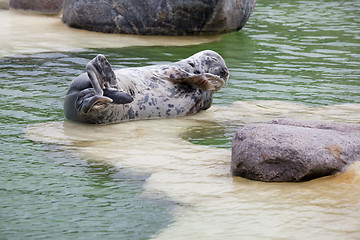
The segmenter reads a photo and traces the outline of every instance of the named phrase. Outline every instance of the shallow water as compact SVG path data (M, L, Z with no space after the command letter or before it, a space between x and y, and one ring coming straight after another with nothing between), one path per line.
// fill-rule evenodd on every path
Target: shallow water
M108 47L117 48L132 46L151 46L155 45L170 46L180 46L192 44L198 44L206 42L219 40L221 36L204 36L200 37L188 36L181 37L153 36L139 36L111 34L106 34L75 29L70 28L61 23L61 16L47 16L32 14L22 11L9 11L0 9L0 19L1 23L0 30L0 56L7 56L17 54L28 54L40 52L65 51L77 49L92 48L104 48Z
M2 44L0 64L0 94L1 173L0 238L60 238L93 239L97 238L146 239L153 237L159 239L301 239L305 238L330 239L358 239L360 235L360 167L358 163L342 174L305 183L277 184L256 182L229 176L231 138L234 130L246 123L267 121L276 118L302 118L355 123L360 124L360 78L359 1L338 2L334 1L258 1L254 12L244 29L239 32L223 35L220 41L180 47L120 47L138 45L160 45L167 44L182 45L173 38L165 42L160 39L145 40L134 37L129 38L70 30L48 17L29 16L35 24L17 28L13 27L22 17L9 12L0 12L12 25L4 24L0 27ZM143 121L99 127L63 122L62 104L67 87L73 78L83 72L85 64L98 53L105 54L115 68L138 66L176 61L204 49L219 51L227 63L231 75L228 85L215 95L213 108L194 117L152 121ZM48 31L46 23L55 24L62 38L50 34L22 36L38 31L41 26ZM213 39L204 37L200 42L194 39L184 44L196 44ZM99 49L105 41L107 49Z

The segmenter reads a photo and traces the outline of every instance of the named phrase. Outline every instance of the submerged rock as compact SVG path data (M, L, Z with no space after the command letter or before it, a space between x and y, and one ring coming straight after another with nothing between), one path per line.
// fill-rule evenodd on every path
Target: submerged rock
M231 170L232 174L254 180L273 182L295 182L308 180L338 173L345 170L350 165L356 161L360 160L360 125L301 120L281 119L274 120L266 124L252 124L246 125L238 130L233 138Z
M101 32L149 35L178 35L209 34L229 32L238 30L244 26L253 10L256 0L181 0L135 0L131 1L125 0L99 0L95 1L81 0L66 0L62 19L64 23L71 27L84 29Z
M34 0L30 1L26 0L10 0L10 8L19 10L32 11L44 13L49 14L56 14L60 12L62 10L63 4L65 0Z

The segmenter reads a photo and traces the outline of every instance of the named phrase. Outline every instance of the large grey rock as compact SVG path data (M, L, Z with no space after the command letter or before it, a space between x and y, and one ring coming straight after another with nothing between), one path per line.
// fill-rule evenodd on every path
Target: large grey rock
M71 27L109 33L119 33L149 35L179 35L208 34L229 32L238 30L243 27L253 10L256 0L145 0L83 0L66 0L64 4L64 8L62 20L66 24Z
M292 182L304 181L337 173L345 170L350 165L356 161L360 160L360 125L314 121L282 119L272 121L267 124L252 124L246 125L238 130L233 138L232 153L231 171L233 175L255 180L275 182L281 182L285 181Z
M26 0L10 0L10 8L20 10L31 11L43 13L48 14L56 14L60 12L63 6L63 4L65 0L30 0L32 1Z

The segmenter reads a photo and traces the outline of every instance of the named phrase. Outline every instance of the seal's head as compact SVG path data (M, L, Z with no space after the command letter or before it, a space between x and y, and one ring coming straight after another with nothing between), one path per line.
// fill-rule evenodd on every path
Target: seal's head
M195 66L200 66L199 73L208 73L213 74L218 76L226 82L228 80L229 74L228 67L227 69L226 64L224 60L219 54L214 51L210 50L204 50L190 57L189 60L192 61L196 62Z

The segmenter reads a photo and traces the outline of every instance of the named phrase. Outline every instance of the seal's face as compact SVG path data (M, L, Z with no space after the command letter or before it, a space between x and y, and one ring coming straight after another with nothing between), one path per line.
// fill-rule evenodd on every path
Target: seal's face
M194 55L191 58L198 62L199 65L205 73L210 73L218 76L226 82L228 80L229 74L228 68L226 66L224 59L217 53L213 51L209 50L205 50Z
M205 65L208 66L207 72L216 75L220 76L220 78L224 79L225 83L228 79L229 73L224 60L219 55L217 56L205 56Z

